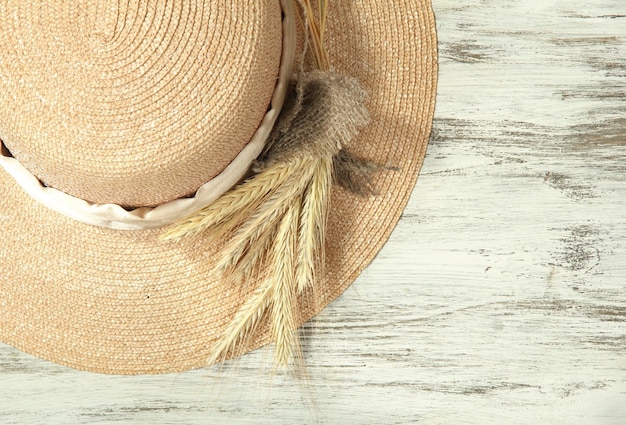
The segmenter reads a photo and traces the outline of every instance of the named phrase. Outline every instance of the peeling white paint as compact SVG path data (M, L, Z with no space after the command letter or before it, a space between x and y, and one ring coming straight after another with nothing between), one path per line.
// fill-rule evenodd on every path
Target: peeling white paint
M305 352L310 376L308 385L268 372L272 353L263 349L223 367L166 376L114 377L74 371L32 358L10 347L0 346L0 424L209 423L264 424L474 424L626 425L626 3L622 0L434 0L440 39L441 75L433 140L417 187L400 224L387 245L354 286L306 328Z

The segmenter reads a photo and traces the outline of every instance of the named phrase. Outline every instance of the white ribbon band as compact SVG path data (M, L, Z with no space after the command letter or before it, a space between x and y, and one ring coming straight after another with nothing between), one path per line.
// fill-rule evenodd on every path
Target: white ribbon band
M10 174L26 193L40 203L57 212L83 223L120 230L138 230L161 227L173 223L186 217L205 207L225 193L245 176L253 160L260 154L282 108L292 72L296 45L296 26L293 0L281 0L283 15L283 49L278 81L271 100L270 108L250 141L231 163L218 175L200 187L193 197L176 199L154 207L143 207L131 210L127 210L117 204L96 204L77 198L53 188L47 187L11 155L3 143L0 158L0 165Z

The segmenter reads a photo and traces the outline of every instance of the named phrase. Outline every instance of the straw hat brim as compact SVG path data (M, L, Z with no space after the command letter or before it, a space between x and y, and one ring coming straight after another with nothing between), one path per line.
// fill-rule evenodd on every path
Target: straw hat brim
M212 345L240 306L255 288L256 281L235 287L220 282L211 271L220 247L208 244L201 237L175 242L161 241L162 229L139 231L120 231L81 224L45 208L25 194L3 170L0 174L0 216L3 226L0 260L2 275L0 282L0 339L30 354L78 369L118 374L165 373L206 366ZM429 0L333 0L329 12L326 38L332 64L339 74L355 77L368 92L368 107L373 121L348 147L351 152L379 163L392 165L398 169L380 172L375 178L376 196L363 198L334 187L328 228L326 277L316 300L301 299L302 321L308 320L344 291L373 259L389 236L407 203L425 154L434 110L437 73L437 57L435 25ZM262 330L247 342L247 349L253 349L269 342L269 333Z

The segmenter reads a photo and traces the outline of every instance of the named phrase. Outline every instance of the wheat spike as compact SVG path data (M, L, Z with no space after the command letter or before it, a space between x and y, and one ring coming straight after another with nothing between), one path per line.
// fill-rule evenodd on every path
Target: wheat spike
M264 244L255 244L261 237L267 234L268 229L277 225L278 220L283 214L294 197L300 196L316 171L312 165L315 161L307 155L293 158L286 163L277 163L267 170L277 166L286 167L289 171L289 176L276 188L272 190L272 194L264 201L256 209L243 223L238 223L239 227L223 251L222 261L217 263L217 270L223 273L234 272L242 256L248 251L256 249Z
M256 289L251 297L242 305L226 328L223 335L212 348L212 353L208 360L210 364L223 361L230 355L238 355L238 344L245 340L255 329L269 306L270 298L273 289L271 280L267 279Z
M214 349L212 361L223 359L236 348L237 344L244 340L256 326L256 322L268 311L275 350L275 365L286 367L292 358L299 358L299 347L297 331L297 295L300 291L299 276L308 276L307 286L312 284L313 269L320 259L304 257L319 255L321 236L315 234L324 228L324 224L315 221L326 219L325 206L328 201L319 197L327 197L332 175L330 168L332 164L332 158L314 159L310 157L302 157L292 161L293 179L286 180L284 193L277 189L241 227L225 249L220 264L222 271L229 270L236 278L249 279L262 267L257 263L262 260L269 268L263 283L237 313ZM310 207L317 210L309 213L302 210ZM244 263L240 260L248 256L253 257ZM242 264L246 266L247 270L241 270ZM258 233L254 231L260 228L264 229ZM303 272L302 266L309 270ZM235 261L230 257L236 255Z
M259 204L288 178L293 171L289 164L283 163L278 163L273 167L269 168L249 179L223 195L214 202L185 219L178 222L163 235L163 240L178 240L199 234L211 227L223 223L240 223L246 217L252 214ZM220 232L210 232L217 237ZM228 229L224 229L221 233L225 233Z
M227 258L227 256L222 256L217 262L216 269L221 272L225 281L234 284L239 284L242 282L248 281L251 277L258 276L262 271L275 237L277 229L273 226L265 229L263 233L259 235L255 242L248 245L242 254L236 260Z
M298 294L303 293L308 287L312 287L318 275L323 275L325 236L325 230L333 171L333 161L331 156L330 158L322 158L317 161L315 172L304 196L301 214L297 253L297 271L296 280L298 284Z
M297 300L296 293L295 268L296 264L294 256L297 243L298 231L298 218L300 210L300 199L294 199L284 216L277 233L270 260L272 267L271 278L273 288L270 314L271 320L271 328L275 347L274 358L276 366L286 367L291 359L299 356L299 343L297 334L296 309ZM294 356L297 352L298 356Z
M298 357L299 347L297 333L296 307L297 303L295 273L296 262L294 254L297 244L300 208L300 198L295 197L281 217L268 260L271 269L266 278L244 305L238 311L213 349L213 353L209 360L213 362L224 360L229 354L236 354L237 345L246 339L256 327L265 312L269 310L272 334L275 345L275 365L283 367L287 366L292 358Z
M355 192L368 183L369 167L341 150L367 122L367 114L363 104L364 92L353 80L337 78L332 72L301 73L295 92L300 94L292 111L282 115L282 124L268 143L269 148L257 160L256 174L208 206L176 224L163 236L167 240L177 240L203 233L208 241L228 236L215 268L225 283L261 282L237 311L212 349L211 363L221 361L242 351L262 320L268 319L272 340L275 344L274 361L276 366L287 367L292 360L301 359L297 327L299 323L299 297L314 294L323 273L325 249L325 234L333 177L351 187ZM297 0L301 7L301 19L318 68L328 72L330 65L324 42L324 33L329 0L317 0L317 10L312 5L312 0Z

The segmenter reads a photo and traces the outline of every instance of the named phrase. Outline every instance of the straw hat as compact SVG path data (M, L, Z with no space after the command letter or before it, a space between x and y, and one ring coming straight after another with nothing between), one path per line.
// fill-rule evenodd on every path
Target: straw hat
M4 225L0 245L0 340L28 353L75 368L115 374L164 373L202 367L274 341L281 364L298 355L296 329L342 293L372 260L392 231L410 195L425 154L433 113L437 75L435 26L429 0L331 0L327 10L306 10L307 0L218 0L191 2L100 2L21 0L0 4L0 166L0 219ZM246 267L239 263L255 252L256 257ZM234 241L247 228L249 232L238 246Z

